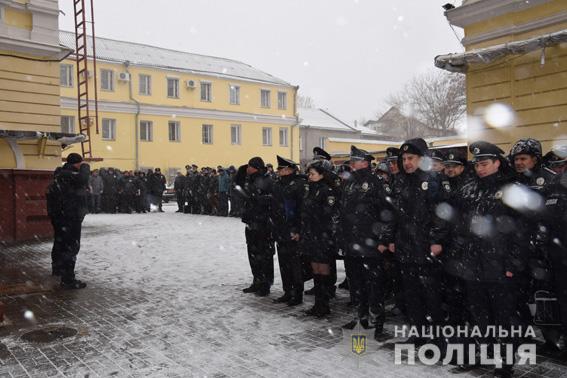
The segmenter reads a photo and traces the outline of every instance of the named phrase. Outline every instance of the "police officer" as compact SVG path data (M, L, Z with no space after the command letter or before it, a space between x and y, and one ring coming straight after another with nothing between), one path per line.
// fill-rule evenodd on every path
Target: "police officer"
M277 171L278 179L274 182L272 212L273 229L272 234L276 242L284 295L273 301L277 303L286 303L291 307L302 303L303 295L303 280L301 260L299 253L297 239L291 236L299 233L301 218L301 207L304 189L306 183L305 179L297 174L297 163L277 155Z
M567 170L567 145L560 145L556 146L544 156L542 161L542 165L548 168L557 174L561 175L563 173Z
M340 202L340 216L341 236L345 258L349 261L347 265L350 289L353 301L357 306L357 312L354 319L342 327L349 329L354 328L358 322L365 328L370 328L373 321L375 325L375 338L382 335L384 319L383 256L386 246L393 242L392 225L393 212L385 198L384 187L378 178L372 174L370 162L374 159L369 153L351 145L350 164L353 172L343 184L342 195Z
M445 157L442 151L435 149L430 151L430 156L432 161L432 165L431 170L436 173L441 174L445 173L444 172L444 165L443 163L445 159Z
M247 245L249 262L251 267L253 278L253 283L242 291L246 293L255 293L259 296L268 296L273 278L273 259L274 249L269 222L269 218L271 210L273 181L266 171L266 167L263 160L259 157L252 157L247 165L242 167L246 174L242 192L245 203L242 218L242 222L246 224L245 236Z
M301 216L301 232L294 235L294 239L299 241L302 254L308 257L312 267L315 293L315 303L313 307L306 311L307 315L322 317L330 313L329 301L332 293L331 285L334 287L334 281L331 273L331 262L335 261L337 247L335 231L338 220L338 206L335 187L336 183L331 163L325 159L315 160L308 165L307 170L309 183L306 187Z
M81 289L86 287L86 283L76 279L75 274L76 259L80 248L81 228L82 222L88 210L87 195L90 173L90 168L78 153L70 153L67 158L66 163L55 171L53 181L48 188L47 199L47 208L54 230L54 243L52 251L52 274L61 276L61 287L65 289Z
M546 212L543 223L543 227L538 228L540 235L538 239L543 241L548 252L553 279L553 288L559 302L560 316L562 327L561 331L563 336L565 347L561 355L562 360L567 361L567 280L564 278L567 277L567 172L564 171L556 177L549 187L546 202ZM561 160L566 160L560 158L563 156L557 156Z
M502 155L503 151L495 145L487 142L480 141L470 144L469 149L473 156L473 163L476 174L475 178L460 188L453 205L459 216L468 227L464 229L465 241L460 247L461 263L463 267L462 276L465 281L467 300L472 323L480 328L483 335L487 335L487 326L501 327L508 330L509 336L511 326L521 324L516 314L519 291L519 278L526 269L525 242L525 225L520 214L506 204L510 196L514 196L514 190L519 188L513 173L507 169L507 162ZM511 376L513 364L507 364L495 371L495 376ZM499 340L506 344L516 345L519 340L503 337ZM494 344L496 341L484 336L480 344Z
M551 181L556 173L541 164L542 156L542 148L540 142L532 138L519 139L513 146L509 156L514 168L518 175L517 179L521 183L528 186L533 189L539 191L543 190L545 185Z
M184 190L186 178L181 172L177 172L174 182L174 189L176 196L176 201L178 206L178 210L175 212L183 212L185 200L184 197Z
M423 160L429 154L426 142L420 138L409 140L402 144L398 161L400 173L395 185L396 229L395 244L389 246L400 265L406 310L410 325L420 328L431 323L435 325L443 324L444 316L442 309L441 286L442 269L441 262L438 257L442 252L442 244L446 236L446 230L443 223L436 216L437 205L443 201L443 194L438 175L422 170ZM411 341L418 344L426 341L421 337Z

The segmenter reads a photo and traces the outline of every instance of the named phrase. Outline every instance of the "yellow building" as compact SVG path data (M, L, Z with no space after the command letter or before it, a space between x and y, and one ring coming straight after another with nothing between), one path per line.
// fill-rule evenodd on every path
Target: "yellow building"
M61 149L59 141L61 137L60 116L59 61L69 54L70 50L59 45L58 24L59 9L57 0L2 0L0 4L0 242L9 242L47 236L52 232L45 208L45 189L56 166L61 165Z
M275 162L277 154L299 161L299 133L295 108L297 88L284 81L238 61L171 50L145 45L96 37L99 125L99 134L91 129L92 157L104 160L92 163L96 167L113 167L123 170L145 169L159 167L170 177L189 164L213 167L244 164L251 156L259 155L267 162ZM62 131L77 131L77 92L73 60L65 60L61 66L61 81ZM73 46L73 33L61 32L61 44ZM64 155L73 152L80 152L80 145L74 145L64 151ZM88 74L91 94L94 83L92 72Z
M508 152L512 143L520 138L533 137L541 140L545 151L549 150L554 144L567 143L567 0L464 0L463 5L447 11L446 16L451 24L463 28L465 36L462 42L466 49L465 53L438 56L435 61L436 66L454 72L466 73L468 115L469 119L468 140L481 139L497 143Z

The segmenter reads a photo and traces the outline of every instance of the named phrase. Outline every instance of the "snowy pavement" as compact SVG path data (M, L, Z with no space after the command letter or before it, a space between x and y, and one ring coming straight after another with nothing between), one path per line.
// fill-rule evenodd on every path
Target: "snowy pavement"
M7 318L0 330L0 377L50 376L221 377L279 376L290 377L311 376L328 377L377 376L400 377L428 377L455 376L451 366L395 366L392 340L378 344L368 332L367 352L361 356L352 353L350 333L341 331L340 325L350 320L347 293L340 290L332 305L333 314L328 319L316 320L303 316L302 311L312 305L313 297L307 297L304 305L292 308L271 301L282 293L276 261L276 281L269 298L260 298L240 291L251 282L244 238L244 225L237 219L174 213L175 206L167 205L166 213L101 215L88 215L84 223L82 244L77 267L77 276L88 283L86 290L62 291L55 288L56 283L49 275L51 243L40 243L6 248L0 252L0 262L26 276L22 283L33 293L0 298L7 307ZM518 368L516 376L567 376L567 367L543 359L537 366ZM52 331L48 336L60 332L62 327L71 333L69 337L53 340L28 341L29 331ZM486 370L477 370L463 376L491 376ZM344 276L344 269L339 261L339 282ZM393 334L391 322L387 330Z

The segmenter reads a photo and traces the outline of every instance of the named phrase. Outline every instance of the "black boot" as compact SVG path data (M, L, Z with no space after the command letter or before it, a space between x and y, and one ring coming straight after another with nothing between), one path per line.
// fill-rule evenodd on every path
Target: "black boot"
M304 294L307 295L315 295L315 290L316 292L315 285L313 288L305 291Z
M285 303L291 300L292 299L292 295L289 292L285 292L284 295L273 300L274 303Z
M343 282L338 285L339 290L340 289L349 290L349 285L348 280L346 277Z
M318 313L314 316L320 318L330 314L330 310L329 301L331 297L331 287L334 288L334 284L333 286L329 275L319 275L320 289L316 295L318 295L320 299L320 304Z
M256 283L252 283L250 286L242 290L245 293L253 293L257 292L259 288L257 284Z
M267 284L262 284L264 285L260 285L258 289L255 293L255 295L261 297L265 297L269 295L270 293L270 286Z
M315 295L315 302L314 306L309 309L305 311L305 314L311 316L318 316L321 306L321 297L319 293L320 293L321 289L321 282L320 277L319 275L315 275L313 276L314 286L312 290Z
M292 291L291 297L287 303L288 306L295 306L303 303L303 289L301 288Z

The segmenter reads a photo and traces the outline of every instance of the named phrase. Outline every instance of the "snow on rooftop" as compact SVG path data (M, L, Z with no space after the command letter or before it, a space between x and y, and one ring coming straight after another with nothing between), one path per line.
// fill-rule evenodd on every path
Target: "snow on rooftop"
M357 130L326 111L322 109L314 108L298 108L298 114L300 122L299 126L304 128L308 127L312 128L334 130L356 132Z
M238 79L259 81L278 85L291 86L288 82L273 76L244 63L229 59L202 55L136 43L96 37L96 45L97 59L107 61L123 63L127 61L134 65L148 66L157 68L186 71L197 74L216 75ZM73 32L60 31L60 44L75 50L75 36ZM92 57L92 47L90 43L88 56Z

